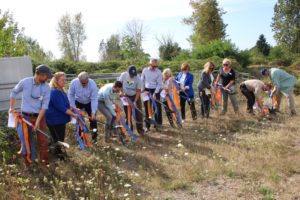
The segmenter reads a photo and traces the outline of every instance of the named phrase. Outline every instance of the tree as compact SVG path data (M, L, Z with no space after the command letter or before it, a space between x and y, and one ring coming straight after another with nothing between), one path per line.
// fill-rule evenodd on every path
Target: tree
M167 61L173 60L176 56L180 54L181 50L178 43L173 41L173 38L169 35L162 35L161 38L156 38L159 44L159 57L164 60L169 60Z
M105 42L104 40L101 41L99 47L100 59L104 61L113 60L118 60L122 59L122 55L120 43L121 43L120 36L117 34L113 34L115 35L111 35L109 39Z
M271 25L274 32L274 37L278 43L280 45L285 49L293 53L300 53L300 1L298 0L277 0L279 1L275 4L274 11L273 21Z
M83 14L79 13L72 17L68 14L64 15L59 21L58 23L58 27L57 31L59 35L59 45L64 57L65 58L76 62L80 60L82 55L82 48L84 40L86 40L85 30L84 25L82 21L82 15Z
M7 11L2 14L1 9L0 12L0 57L13 56L22 56L25 54L26 48L26 41L24 40L23 29L24 28L19 28L17 23L14 20L12 15Z
M263 34L262 33L259 37L258 41L256 43L256 49L265 56L268 56L270 51L270 45L267 43L265 38Z
M142 21L138 20L132 20L127 23L123 31L122 43L121 46L122 50L125 55L126 58L130 58L137 59L145 55L145 54L142 47L142 43L144 39L145 35L145 29L143 24Z
M183 19L183 22L188 25L192 25L194 33L191 35L190 40L193 46L196 46L200 44L205 44L211 41L216 40L221 40L225 39L226 34L225 30L227 25L222 21L222 16L226 12L219 8L217 0L190 0L190 4L194 11L191 17Z

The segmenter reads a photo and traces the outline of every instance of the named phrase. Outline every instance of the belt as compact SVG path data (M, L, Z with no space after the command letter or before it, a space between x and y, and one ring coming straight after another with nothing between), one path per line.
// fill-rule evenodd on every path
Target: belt
M38 117L39 113L32 113L22 112L23 115L30 117Z

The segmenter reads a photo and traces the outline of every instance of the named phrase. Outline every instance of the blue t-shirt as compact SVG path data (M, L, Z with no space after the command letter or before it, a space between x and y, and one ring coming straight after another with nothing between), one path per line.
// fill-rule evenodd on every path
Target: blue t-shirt
M70 115L67 115L66 112L70 107L70 104L66 93L55 88L54 87L51 91L50 100L48 108L46 112L46 123L49 125L56 125L65 124L69 122L70 120Z

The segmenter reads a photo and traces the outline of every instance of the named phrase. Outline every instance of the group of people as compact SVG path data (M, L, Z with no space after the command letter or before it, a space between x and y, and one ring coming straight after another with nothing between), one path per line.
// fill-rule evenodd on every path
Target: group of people
M97 142L98 129L97 126L97 110L106 118L105 125L105 141L109 143L111 136L111 131L114 126L114 122L117 116L115 105L115 100L120 98L126 97L132 104L135 110L136 129L138 134L143 135L150 130L151 123L148 119L155 121L154 126L159 129L162 125L162 105L167 111L174 110L167 100L174 100L177 96L179 100L181 122L186 122L186 103L188 103L191 110L191 115L193 120L197 120L197 114L195 106L195 98L193 86L194 77L190 70L190 66L185 63L182 64L180 73L174 78L169 68L164 69L162 73L158 67L158 59L150 59L149 66L145 67L139 77L135 66L129 66L127 71L121 74L117 81L105 85L99 89L95 81L90 78L88 72L81 72L78 77L71 81L68 92L65 90L66 76L64 72L59 72L52 74L49 68L45 65L41 65L36 68L34 76L23 79L14 87L11 93L10 107L9 112L13 113L15 106L17 95L22 92L22 97L21 114L25 117L33 124L37 134L37 140L40 160L46 165L48 164L48 141L46 136L38 130L45 132L47 125L54 143L59 141L64 142L65 136L66 124L70 122L71 118L79 118L77 109L83 110L87 113L90 124L90 131L92 134L92 141ZM222 114L227 113L227 102L229 96L234 110L237 114L239 111L236 88L235 72L229 59L224 59L216 80L214 80L213 73L215 66L213 62L208 62L204 65L204 69L199 73L199 81L197 85L201 102L201 111L202 117L209 117L210 103L218 88L222 91ZM291 114L296 114L293 93L293 89L295 82L295 78L283 70L273 68L263 70L262 75L269 76L274 85L271 95L278 95L279 100L282 94L288 97ZM249 80L244 82L239 86L242 93L248 100L247 112L253 112L253 105L255 101L261 106L260 95L262 91L270 90L271 86L258 80ZM131 116L128 111L126 104L123 109L125 111L127 125L131 120ZM172 112L166 112L168 119L172 118ZM62 154L61 149L57 148L55 153ZM51 79L50 84L46 84L48 79ZM130 123L131 131L133 128L132 122ZM142 107L142 101L144 105L144 113ZM143 96L149 97L144 100ZM32 140L32 133L29 139ZM143 125L145 121L145 130ZM28 166L31 164L26 162Z

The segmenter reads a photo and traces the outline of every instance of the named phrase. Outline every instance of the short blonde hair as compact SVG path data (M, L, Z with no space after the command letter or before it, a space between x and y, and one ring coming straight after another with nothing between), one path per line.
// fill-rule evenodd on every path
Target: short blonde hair
M49 84L50 88L55 88L59 90L64 91L64 88L60 88L58 85L58 79L59 81L60 77L65 76L65 73L63 72L56 72L53 76Z
M222 63L224 64L227 63L230 67L232 63L230 59L226 58L225 58Z
M165 68L167 69L164 69L162 74L163 78L163 79L168 75L170 75L171 78L172 74L172 73L170 68Z
M215 64L212 62L211 61L207 62L204 66L203 72L209 73L208 72L210 68L211 67L215 67Z

